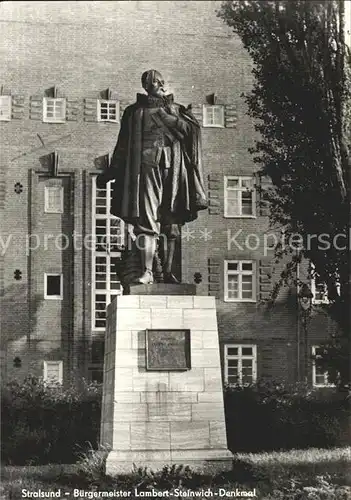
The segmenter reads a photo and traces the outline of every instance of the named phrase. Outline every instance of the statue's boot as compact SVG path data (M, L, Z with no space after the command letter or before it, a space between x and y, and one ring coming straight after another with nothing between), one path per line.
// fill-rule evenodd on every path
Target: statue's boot
M167 243L167 250L163 271L164 282L166 283L175 284L179 284L179 280L172 274L172 267L174 256L176 243L176 239L174 238L168 238Z
M153 261L156 248L156 241L154 236L144 234L139 238L141 244L139 249L141 257L141 261L142 269L143 274L137 279L137 283L144 284L153 284L154 281L153 276L152 267L153 269Z

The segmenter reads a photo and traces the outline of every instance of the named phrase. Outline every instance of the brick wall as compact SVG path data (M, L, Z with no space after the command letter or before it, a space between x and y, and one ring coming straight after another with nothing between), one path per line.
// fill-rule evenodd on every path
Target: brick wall
M188 225L196 237L182 243L182 280L192 282L195 272L201 272L202 280L197 292L206 295L210 292L216 296L221 344L231 342L256 343L258 347L258 376L279 376L294 379L297 322L295 298L286 290L282 291L276 310L269 313L259 304L223 303L223 259L243 258L256 260L258 269L271 266L271 256L262 257L262 246L254 251L228 249L227 232L242 229L241 241L250 233L256 233L261 240L268 227L268 217L259 214L256 219L227 219L223 217L223 175L253 174L255 167L247 150L253 143L255 136L252 122L246 115L241 93L249 90L251 82L251 63L240 42L214 14L221 2L173 1L101 2L49 2L41 5L31 2L3 2L0 11L4 49L1 53L1 65L4 69L3 94L12 92L14 113L11 122L0 122L1 142L1 201L4 207L3 240L10 238L7 250L3 256L2 296L3 301L2 328L2 349L8 352L7 374L11 377L32 371L42 375L42 359L64 359L65 379L72 370L87 375L88 346L92 335L91 324L91 256L89 251L68 249L61 252L42 246L29 253L26 248L26 235L34 231L42 240L45 234L76 231L83 236L91 232L91 175L97 172L95 159L113 151L119 129L119 124L96 122L86 109L106 89L112 89L120 101L122 110L135 99L135 93L140 91L140 76L145 69L156 68L162 72L170 92L174 92L177 101L185 104L192 103L197 115L206 101L204 96L216 92L218 103L226 105L226 129L203 128L203 161L207 188L217 193L210 211L200 213L198 220ZM59 180L68 184L64 216L49 216L42 211L42 184L48 174L41 160L55 150L59 153ZM55 85L59 95L67 98L67 121L62 124L42 123L41 99ZM59 303L45 301L43 297L43 272L65 272L65 299ZM310 324L317 341L327 330L325 319L317 318ZM212 232L212 239L205 242L201 235L206 228ZM15 369L12 359L18 355L23 365ZM209 268L219 276L210 285ZM21 280L14 280L15 269L21 270ZM16 182L22 186L18 195L14 190Z

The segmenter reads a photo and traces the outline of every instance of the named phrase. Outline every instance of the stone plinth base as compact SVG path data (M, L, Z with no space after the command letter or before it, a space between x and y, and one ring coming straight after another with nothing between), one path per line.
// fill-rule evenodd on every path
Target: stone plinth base
M209 450L203 449L190 449L192 450L176 451L113 451L109 453L106 463L106 474L110 475L127 474L131 472L133 468L146 467L154 471L160 470L166 465L178 465L189 466L191 470L197 473L214 474L226 471L230 471L232 468L233 457L231 452L220 449L213 449Z
M118 296L108 307L107 314L101 432L101 443L112 450L107 459L106 474L131 473L134 465L158 470L167 465L189 465L193 470L218 472L232 468L232 456L227 447L220 359L215 301L214 297L183 295L158 295L140 294ZM165 330L190 329L190 369L185 370L155 371L146 368L146 329Z

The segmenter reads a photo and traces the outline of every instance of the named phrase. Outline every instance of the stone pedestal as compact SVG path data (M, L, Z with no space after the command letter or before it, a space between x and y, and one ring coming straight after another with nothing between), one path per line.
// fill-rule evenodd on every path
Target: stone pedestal
M148 467L155 471L167 465L187 465L199 472L215 472L232 469L232 456L227 447L215 301L213 297L186 295L154 295L141 290L140 295L118 296L108 307L105 353L101 440L101 444L111 447L106 464L106 473L111 475L129 473L134 467ZM148 371L146 367L146 329L190 329L191 369L184 371Z

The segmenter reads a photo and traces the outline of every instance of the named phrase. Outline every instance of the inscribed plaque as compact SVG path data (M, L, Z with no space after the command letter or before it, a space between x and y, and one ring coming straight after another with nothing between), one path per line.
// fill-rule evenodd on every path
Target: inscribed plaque
M190 330L158 330L148 329L146 332L146 370L163 371L184 370L188 370L191 368L190 359Z

